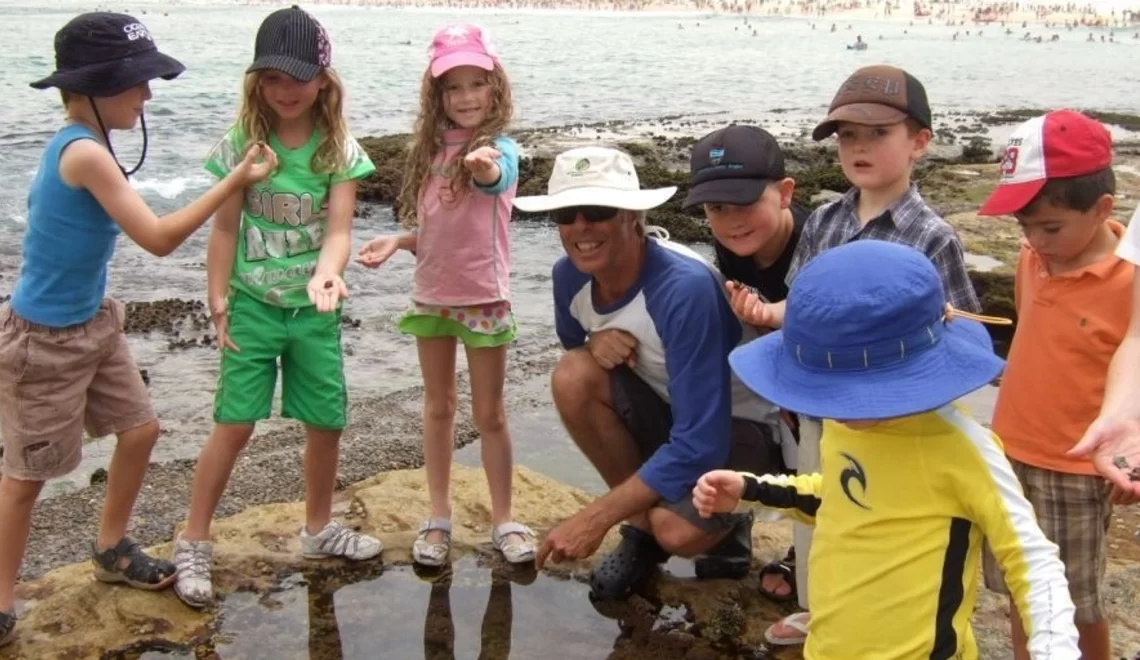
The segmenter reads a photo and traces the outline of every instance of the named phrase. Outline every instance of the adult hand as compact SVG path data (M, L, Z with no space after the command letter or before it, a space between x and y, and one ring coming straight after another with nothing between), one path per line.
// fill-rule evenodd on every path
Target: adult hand
M1112 484L1109 496L1109 501L1115 505L1126 506L1140 503L1140 494L1135 493L1130 490L1126 491L1113 484Z
M1080 441L1067 454L1077 457L1091 456L1095 468L1100 475L1112 483L1114 501L1133 503L1140 501L1140 420L1124 420L1102 417L1093 422Z
M598 550L608 529L595 529L586 511L582 511L548 532L538 550L535 559L537 569L541 570L548 558L554 563L582 559L592 556Z
M730 305L734 313L741 321L757 327L775 327L779 324L776 316L768 304L764 303L758 295L749 288L728 280L725 285L730 297Z
M605 369L610 370L624 363L633 368L636 364L636 351L639 341L631 334L621 329L610 329L591 333L587 340L587 347L597 363Z
M717 513L730 513L736 508L743 493L745 485L744 478L738 472L731 470L716 470L704 474L698 481L693 490L693 499L695 508L702 518L708 518Z

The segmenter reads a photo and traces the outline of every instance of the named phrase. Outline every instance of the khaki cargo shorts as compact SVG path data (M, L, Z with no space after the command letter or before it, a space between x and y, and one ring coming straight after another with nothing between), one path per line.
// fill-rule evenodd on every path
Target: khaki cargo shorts
M146 387L132 357L123 330L125 306L110 298L104 300L92 320L62 329L35 325L15 315L8 304L0 306L0 435L3 443L2 474L19 480L40 481L68 474L80 464L85 429L94 438L131 430L155 419Z

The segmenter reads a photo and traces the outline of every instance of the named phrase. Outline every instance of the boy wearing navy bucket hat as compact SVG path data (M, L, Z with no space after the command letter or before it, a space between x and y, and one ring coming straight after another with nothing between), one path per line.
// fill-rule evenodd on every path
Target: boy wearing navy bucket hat
M131 186L124 171L111 151L110 131L131 129L141 120L144 105L150 97L149 80L172 79L184 70L182 63L158 51L147 28L129 15L99 12L76 16L55 36L56 72L32 84L37 89L60 88L67 117L66 124L48 141L29 191L27 225L23 242L21 270L9 303L0 308L0 434L3 438L2 477L0 481L0 646L14 639L14 588L30 528L33 506L46 480L65 475L79 466L85 430L90 437L117 435L98 534L89 551L97 579L152 590L168 587L176 578L173 564L147 556L125 531L160 430L146 389L124 336L124 304L105 297L108 266L120 231L159 257L170 253L206 221L226 199L269 174L277 163L271 150L252 147L239 167L190 205L159 219Z
M735 349L729 356L733 371L748 388L779 406L824 419L820 474L758 475L722 470L705 473L694 489L694 504L702 516L735 510L742 500L783 511L816 527L810 562L812 615L804 653L807 660L944 658L975 659L979 656L969 622L976 599L984 536L1004 571L1027 630L1032 659L1079 659L1073 606L1056 546L1044 537L997 438L954 401L992 381L1003 368L980 321L1004 322L959 311L947 304L939 274L929 258L914 248L883 241L865 239L828 250L808 263L791 285L783 328Z

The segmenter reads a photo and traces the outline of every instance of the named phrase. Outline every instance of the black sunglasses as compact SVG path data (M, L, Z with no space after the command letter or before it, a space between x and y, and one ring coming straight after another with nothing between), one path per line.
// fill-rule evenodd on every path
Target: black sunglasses
M551 210L551 219L557 224L564 225L574 224L579 214L589 223L603 222L613 219L619 212L618 208L603 206L575 206Z

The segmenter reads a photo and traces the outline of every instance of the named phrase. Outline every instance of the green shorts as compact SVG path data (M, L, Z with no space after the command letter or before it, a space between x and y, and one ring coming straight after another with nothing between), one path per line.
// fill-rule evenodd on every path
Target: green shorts
M229 334L238 351L223 349L214 405L214 422L246 425L270 417L279 361L282 380L281 415L321 429L343 429L347 423L347 392L342 355L340 312L320 313L313 306L290 309L271 306L241 292L233 292L229 302Z
M509 304L505 301L476 306L437 306L420 304L413 301L398 322L398 328L401 333L421 338L456 337L468 348L493 348L508 344L514 340L517 334L517 326Z

